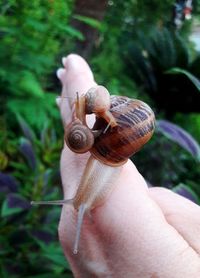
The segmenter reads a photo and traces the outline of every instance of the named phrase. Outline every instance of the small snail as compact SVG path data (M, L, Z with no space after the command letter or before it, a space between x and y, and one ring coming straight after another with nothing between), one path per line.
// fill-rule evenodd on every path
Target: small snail
M80 153L84 153L90 150L92 147L94 143L94 135L92 131L78 119L75 119L67 128L65 134L65 141L68 146L73 152Z
M91 153L82 176L78 189L73 199L69 200L63 200L42 202L32 202L32 204L72 204L78 212L78 218L76 235L73 253L76 254L78 251L78 247L82 222L85 213L102 204L113 189L116 180L119 176L123 164L135 153L141 149L144 144L148 142L154 132L155 120L154 114L150 107L142 101L122 96L110 96L107 90L102 86L98 86L89 90L85 96L77 97L75 104L75 114L71 123L67 126L65 134L65 140L68 146L73 152L82 153L89 151ZM96 120L92 130L87 126L86 119L86 114L96 114Z

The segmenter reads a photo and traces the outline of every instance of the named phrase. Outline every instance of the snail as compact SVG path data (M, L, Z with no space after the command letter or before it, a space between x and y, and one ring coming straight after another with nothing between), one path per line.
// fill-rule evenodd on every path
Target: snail
M75 113L71 122L67 127L65 133L65 140L67 145L73 152L82 153L89 151L91 155L88 160L76 193L73 199L68 200L46 201L32 202L32 204L56 204L60 205L67 204L72 204L74 208L78 211L77 227L73 253L77 254L82 222L85 214L103 203L114 188L115 182L119 176L123 166L131 156L141 149L146 142L152 137L155 125L155 117L151 108L145 103L139 100L133 99L123 96L111 96L105 87L99 86L89 89L85 96L77 97L75 104ZM96 120L92 129L87 126L86 119L86 114L96 114Z

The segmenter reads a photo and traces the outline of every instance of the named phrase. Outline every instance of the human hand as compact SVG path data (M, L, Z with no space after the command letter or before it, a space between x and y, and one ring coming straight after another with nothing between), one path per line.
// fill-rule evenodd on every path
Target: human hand
M103 205L96 208L91 212L92 220L85 217L82 228L78 254L74 255L72 251L76 233L77 213L72 206L64 205L62 211L59 227L59 238L65 254L70 264L75 277L94 277L159 278L200 278L200 260L199 256L200 250L200 208L188 200L168 190L160 188L148 188L143 178L139 173L133 163L129 160L124 166L114 190ZM71 121L71 106L77 92L83 93L96 84L89 66L80 56L72 54L63 59L64 68L57 72L62 84L62 96L67 98L60 99L59 104L62 119L65 126ZM76 154L72 152L64 145L61 157L61 172L64 195L64 199L70 199L74 197L75 193L88 158L88 154ZM92 123L95 119L89 115L88 122Z

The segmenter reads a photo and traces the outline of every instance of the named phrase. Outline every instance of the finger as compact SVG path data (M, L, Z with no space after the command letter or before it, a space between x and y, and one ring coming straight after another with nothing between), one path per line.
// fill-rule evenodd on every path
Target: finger
M150 198L145 182L133 164L129 161L123 168L122 174L117 182L114 190L102 206L98 207L92 211L92 223L86 218L83 225L79 251L78 255L73 256L71 251L73 245L76 226L76 218L69 218L69 213L66 207L63 208L59 231L60 237L65 253L68 258L77 277L100 277L187 277L199 277L194 275L199 271L199 259L196 253L187 243L177 231L166 220L160 208L155 201ZM178 275L170 275L173 273L178 273Z
M61 113L61 115L64 125L68 124L71 120L72 112L72 106L75 100L77 91L80 95L85 93L92 87L96 85L93 75L90 68L84 59L78 55L74 54L70 54L62 59L64 67L58 70L57 73L58 78L61 80L62 86L62 90L61 97L58 103Z
M83 154L76 154L74 153L65 145L62 151L61 156L60 166L62 182L64 197L64 199L70 199L74 197L76 193L79 184L86 164L89 157L89 153Z
M72 119L72 107L74 103L76 96L77 91L80 95L85 93L92 87L96 85L94 81L93 75L90 68L86 62L83 58L75 54L71 54L66 57L62 59L62 61L64 68L58 70L57 74L62 84L62 90L61 97L59 102L59 106L64 126L66 127L68 123L70 123ZM75 154L68 149L65 144L61 156L61 169L62 181L64 192L65 198L70 198L74 196L78 184L86 162L88 158L88 154L82 155ZM88 117L87 120L88 124L94 121L94 115Z
M150 191L151 196L161 208L165 217L170 225L171 225L178 231L194 250L200 254L200 207L194 203L187 199L169 190L162 188L151 188Z

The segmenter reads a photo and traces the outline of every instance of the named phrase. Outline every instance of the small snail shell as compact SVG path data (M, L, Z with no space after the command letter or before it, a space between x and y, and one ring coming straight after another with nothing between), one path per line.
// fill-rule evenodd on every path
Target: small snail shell
M71 123L66 129L65 135L64 138L66 143L71 150L77 153L84 153L90 150L92 147L94 143L94 136L91 130L86 126L82 124L80 120L77 119Z
M69 147L72 151L80 153L90 150L91 155L87 163L78 188L74 198L70 200L63 200L44 202L31 202L34 204L56 204L60 205L67 204L71 204L78 212L77 228L73 253L76 254L78 251L78 247L82 222L85 213L102 204L114 188L116 180L119 176L123 165L129 157L141 149L144 144L150 139L154 131L155 121L155 117L153 112L149 106L142 101L120 96L116 96L110 97L108 91L102 86L98 86L89 90L85 96L78 98L75 104L76 108L76 118L66 132L65 139ZM89 146L80 147L79 140L79 136L75 137L78 143L71 143L70 133L76 131L78 126L85 131L90 131L87 140ZM88 129L85 119L85 114L95 113L97 117L96 121L92 130ZM96 129L98 131L95 137Z

